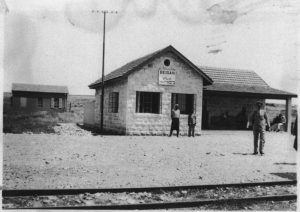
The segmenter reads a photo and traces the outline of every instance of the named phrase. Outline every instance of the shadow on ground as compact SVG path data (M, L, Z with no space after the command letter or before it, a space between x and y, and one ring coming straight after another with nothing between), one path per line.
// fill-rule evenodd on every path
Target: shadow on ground
M101 133L101 130L99 128L95 127L82 124L77 123L76 125L80 128L87 131L91 132L93 136L104 135L109 135L114 136L112 135L118 136L123 135L125 134L118 134L113 132L107 131L105 131Z
M285 172L283 173L269 173L277 176L278 176L282 178L285 178L291 180L297 180L296 172Z
M243 153L235 152L231 154L238 155L253 155L253 153Z
M274 165L296 165L296 163L289 163L284 162L280 163L274 163Z

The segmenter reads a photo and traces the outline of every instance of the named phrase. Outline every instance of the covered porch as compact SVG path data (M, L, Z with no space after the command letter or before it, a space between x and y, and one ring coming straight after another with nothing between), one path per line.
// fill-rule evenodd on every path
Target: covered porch
M284 130L291 133L292 121L296 118L292 116L292 98L296 98L298 95L280 90L274 89L268 86L250 86L244 85L222 84L213 84L215 85L204 87L202 119L202 129L225 130L246 130L246 124L256 107L255 104L258 100L265 102L268 100L283 100L285 106L283 110L274 111L271 115L269 112L269 120L271 123L275 115L279 115L280 113L285 116L286 122ZM269 108L265 105L267 113L268 113Z

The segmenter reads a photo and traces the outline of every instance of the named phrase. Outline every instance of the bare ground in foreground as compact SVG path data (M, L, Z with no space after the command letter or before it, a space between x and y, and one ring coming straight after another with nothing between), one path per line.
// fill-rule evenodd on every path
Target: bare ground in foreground
M287 180L296 179L296 153L292 147L294 137L286 133L267 133L265 150L266 156L252 156L253 144L251 131L204 131L202 136L193 138L183 137L166 137L96 136L87 134L81 135L31 134L4 134L3 151L3 184L5 189L34 189L57 188L92 188L115 187L164 186L175 185L210 184Z

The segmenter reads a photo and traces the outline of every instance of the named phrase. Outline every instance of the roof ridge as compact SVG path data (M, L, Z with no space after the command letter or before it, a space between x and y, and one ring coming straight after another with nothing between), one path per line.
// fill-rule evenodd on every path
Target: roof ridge
M39 84L25 83L12 83L12 85L26 85L41 86L46 86L61 87L67 87L69 86L63 85L57 85L43 84Z
M252 72L257 73L253 70L247 69L234 68L230 68L228 67L226 68L222 67L208 66L197 65L201 70L201 68L206 69L212 69L224 71L237 71L248 72Z
M68 88L68 86L56 85L48 85L38 84L20 83L12 83L12 92L16 91L33 92L42 92L59 93L69 93Z
M205 73L201 70L194 64L190 61L182 54L171 45L168 45L168 46L143 56L131 61L116 69L104 76L104 81L108 81L121 77L125 76L130 73L137 68L138 68L144 65L151 60L157 56L158 56L169 51L173 53L180 58L186 63L191 66L191 68L195 70L204 78L206 83L212 83L212 79ZM94 82L89 85L90 88L94 88L96 86L101 83L102 78L99 78Z
M209 75L214 81L214 83L225 83L228 81L233 84L253 84L258 85L261 83L262 85L269 86L267 82L258 74L253 70L239 69L222 68L216 67L203 66L199 66L200 70L201 69Z

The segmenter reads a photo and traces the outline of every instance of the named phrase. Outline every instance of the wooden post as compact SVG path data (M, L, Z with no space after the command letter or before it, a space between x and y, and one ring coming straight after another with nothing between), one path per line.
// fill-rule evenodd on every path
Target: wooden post
M291 114L292 116L292 111L291 98L287 98L286 101L286 131L290 133L291 133L291 126L292 118Z
M103 123L104 113L103 115L104 111L104 69L105 53L105 25L106 11L103 11L104 16L103 29L103 46L102 63L102 78L101 89L102 93L101 98L101 116L100 129L102 136L103 134Z

